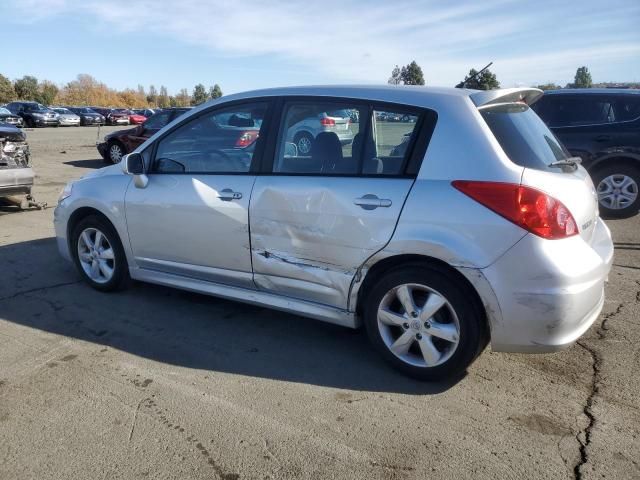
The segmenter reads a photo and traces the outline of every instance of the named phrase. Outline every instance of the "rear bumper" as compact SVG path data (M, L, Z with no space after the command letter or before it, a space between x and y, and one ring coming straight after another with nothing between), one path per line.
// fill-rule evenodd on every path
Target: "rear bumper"
M481 271L495 294L501 315L500 322L491 322L491 348L496 351L538 353L557 351L572 344L587 331L600 314L604 301L604 288L613 260L613 245L609 230L602 220L598 218L592 243L588 244L578 236L562 240L545 240L532 234L526 236L493 264Z

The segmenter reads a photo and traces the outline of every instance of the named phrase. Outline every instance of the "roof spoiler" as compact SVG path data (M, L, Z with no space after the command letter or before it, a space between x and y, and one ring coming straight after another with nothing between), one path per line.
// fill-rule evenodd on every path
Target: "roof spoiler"
M509 88L505 89L501 89L477 91L471 94L470 97L478 108L485 107L496 104L523 102L530 105L539 99L544 93L542 90L535 88Z

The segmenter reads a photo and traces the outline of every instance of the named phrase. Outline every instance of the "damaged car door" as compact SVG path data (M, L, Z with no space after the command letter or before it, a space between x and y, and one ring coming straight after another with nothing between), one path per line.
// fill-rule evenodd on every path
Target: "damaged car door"
M147 185L130 185L126 194L126 213L129 237L137 265L144 269L218 283L254 289L249 248L248 207L255 176L252 166L259 156L259 133L269 105L268 101L255 101L205 110L186 119L158 138L153 144Z
M349 290L353 277L366 259L384 247L392 236L405 199L415 179L416 164L424 155L426 142L416 142L426 112L388 104L377 105L362 101L342 99L331 100L306 97L283 101L276 112L278 128L276 139L265 152L266 174L258 177L254 186L250 208L251 249L255 283L261 290L344 309L348 308ZM309 138L311 146L303 152L299 149L296 128L310 117L326 123L322 131ZM333 111L357 112L358 122L333 123ZM394 113L411 118L412 122L383 122L381 113Z

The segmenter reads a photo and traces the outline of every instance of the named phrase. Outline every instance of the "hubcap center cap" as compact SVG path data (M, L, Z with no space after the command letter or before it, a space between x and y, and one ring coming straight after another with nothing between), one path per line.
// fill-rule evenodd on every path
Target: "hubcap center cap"
M415 320L411 322L411 328L415 330L419 330L420 328L420 322L416 320Z

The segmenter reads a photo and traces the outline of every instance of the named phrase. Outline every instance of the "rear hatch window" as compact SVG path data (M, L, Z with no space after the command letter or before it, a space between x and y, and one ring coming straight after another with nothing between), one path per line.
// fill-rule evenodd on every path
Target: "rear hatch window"
M543 170L560 171L559 167L550 167L548 164L571 157L568 152L544 123L525 103L508 103L480 109L480 113L504 151L512 162L522 167Z

